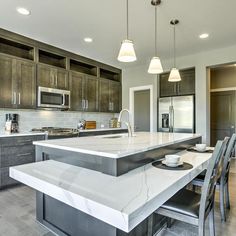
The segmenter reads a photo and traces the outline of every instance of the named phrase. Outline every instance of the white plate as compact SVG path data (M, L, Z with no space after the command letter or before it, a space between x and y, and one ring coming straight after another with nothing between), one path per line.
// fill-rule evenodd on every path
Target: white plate
M184 164L182 163L184 162L180 161L177 163L167 163L166 160L163 160L162 163L163 164L169 167L178 167L179 166Z
M205 150L199 150L195 147L193 147L194 150L198 152L206 152L213 149L210 148L208 147L207 146Z

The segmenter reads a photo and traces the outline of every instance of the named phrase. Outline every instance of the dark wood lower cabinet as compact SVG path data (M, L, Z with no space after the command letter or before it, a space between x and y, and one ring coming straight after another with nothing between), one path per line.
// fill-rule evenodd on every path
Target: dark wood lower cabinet
M22 136L4 137L0 138L0 189L8 187L12 185L18 184L19 183L15 180L9 177L9 169L12 165L13 166L30 163L35 162L35 147L32 142L35 141L39 140L43 140L45 139L45 135L40 135Z

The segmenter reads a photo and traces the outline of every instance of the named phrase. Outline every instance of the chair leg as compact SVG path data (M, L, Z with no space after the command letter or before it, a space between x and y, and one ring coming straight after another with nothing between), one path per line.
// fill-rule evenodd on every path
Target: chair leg
M220 184L220 205L221 219L222 221L226 221L225 212L225 206L224 208L225 204L225 193L224 188L225 190L224 184Z
M171 228L171 218L168 217L167 220L167 228Z
M215 236L215 229L214 214L214 204L212 208L212 209L209 214L209 224L210 232L210 236Z
M205 236L205 220L202 221L204 222L199 222L198 231L198 236Z
M230 209L230 202L229 189L228 180L225 187L227 188L225 188L226 192L226 205L227 209Z

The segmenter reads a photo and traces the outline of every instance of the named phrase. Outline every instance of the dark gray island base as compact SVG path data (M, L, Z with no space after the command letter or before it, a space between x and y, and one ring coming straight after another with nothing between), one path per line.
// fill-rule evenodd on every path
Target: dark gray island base
M186 149L193 146L197 143L201 143L201 137L195 137L190 139L172 144L152 149L152 150L143 151L133 154L125 156L118 158L114 158L103 156L97 155L93 155L76 151L70 151L51 147L43 146L36 145L36 160L39 161L49 160L54 160L81 167L102 172L102 173L114 176L119 176L144 165L163 158L167 154L172 154Z
M152 214L132 230L128 233L114 227L100 220L70 206L40 192L37 192L36 215L38 221L45 226L60 236L152 236L154 233L159 231L164 225L166 221L166 218L162 216L156 214Z

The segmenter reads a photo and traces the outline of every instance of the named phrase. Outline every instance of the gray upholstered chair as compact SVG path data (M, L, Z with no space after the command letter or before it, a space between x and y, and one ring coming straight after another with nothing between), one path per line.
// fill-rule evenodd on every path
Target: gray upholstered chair
M229 185L228 181L229 179L230 164L236 141L236 134L233 134L228 142L228 143L224 156L223 160L222 165L221 173L217 181L217 185L216 186L219 191L220 195L220 207L221 217L222 221L226 221L226 208L230 209L229 187ZM203 172L192 181L192 185L202 187L203 185L204 180L205 176L205 172ZM227 139L228 138L224 139L227 140Z
M198 226L198 236L205 236L205 220L209 214L210 235L213 236L215 235L214 214L214 204L215 188L218 174L219 170L219 164L222 158L224 149L227 141L218 141L216 145L208 166L204 183L201 194L195 192L184 188L178 192L158 209L154 212L167 217L173 219L181 221L192 224Z

